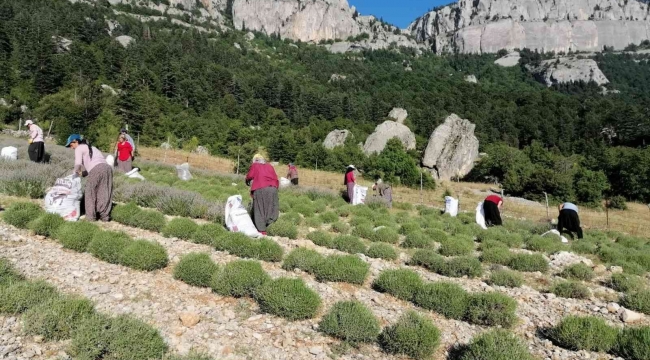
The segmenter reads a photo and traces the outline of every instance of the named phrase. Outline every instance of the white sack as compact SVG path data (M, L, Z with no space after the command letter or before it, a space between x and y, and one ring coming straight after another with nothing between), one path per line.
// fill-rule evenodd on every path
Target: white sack
M115 161L115 157L112 155L107 155L106 158L106 162L109 166L114 167Z
M281 177L279 182L280 184L280 188L285 188L291 186L291 181L288 179L284 177Z
M18 150L17 148L12 146L7 146L9 147L3 147L0 154L0 158L7 160L17 160L18 158Z
M188 163L184 163L184 164L176 166L177 171L177 175L180 179L184 181L188 181L192 179L192 176L189 170L189 166L190 167Z
M567 238L561 235L561 234L558 230L554 229L553 229L541 235L541 236L552 235L559 237L562 243L567 243L569 242Z
M48 213L58 214L67 221L77 221L80 216L80 201L83 195L80 176L71 175L64 178L60 178L55 181L55 185L49 189L44 199L45 209Z
M261 236L254 224L242 202L242 195L236 195L228 198L225 208L226 227L232 232L239 232L251 237L257 238Z
M459 204L459 200L454 198L450 196L446 196L445 199L445 213L450 215L452 217L456 217L458 213Z
M354 189L353 200L352 205L355 205L364 204L367 195L368 189L368 187L363 187L356 184L355 183Z
M476 223L482 228L486 230L487 230L484 213L483 206L483 202L479 202L476 209Z
M140 169L138 168L133 168L132 171L125 173L125 177L126 176L129 178L134 178L139 179L143 181L146 179L139 173Z

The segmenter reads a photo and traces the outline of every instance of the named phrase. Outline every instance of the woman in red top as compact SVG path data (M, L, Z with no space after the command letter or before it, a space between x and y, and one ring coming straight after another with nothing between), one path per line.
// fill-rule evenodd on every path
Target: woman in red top
M121 134L118 139L117 148L117 168L118 170L126 173L132 171L132 153L133 149L130 143L126 139L125 135Z
M350 205L351 204L353 203L354 191L356 180L354 173L356 169L353 165L349 165L347 168L344 179L344 183L347 187L347 192Z
M490 227L495 226L502 226L502 220L500 214L500 209L503 203L502 197L495 195L491 195L484 199L483 207L485 218L486 226Z
M266 235L267 228L279 218L279 200L278 193L279 181L277 175L273 166L267 163L261 154L256 154L253 159L253 162L245 179L247 185L251 186L251 194L253 198L253 221L257 229L262 235Z

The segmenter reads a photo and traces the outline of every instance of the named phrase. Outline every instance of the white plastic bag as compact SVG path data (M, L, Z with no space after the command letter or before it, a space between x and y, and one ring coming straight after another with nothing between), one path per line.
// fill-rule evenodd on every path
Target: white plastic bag
M140 169L138 168L134 168L129 172L125 173L125 177L126 176L130 178L134 178L139 179L143 181L146 179L139 173Z
M17 148L12 146L7 146L9 147L3 147L1 151L0 156L2 159L9 160L17 160L18 158L18 150Z
M456 217L458 213L459 204L459 200L454 198L450 196L446 196L445 199L445 213L450 215L452 217Z
M285 188L291 186L291 181L289 179L282 177L280 179L280 188Z
M484 213L483 206L483 202L479 202L476 209L476 223L482 228L486 230L487 230Z
M184 164L176 166L178 178L184 181L188 181L192 179L192 176L189 170L189 166L190 167L188 163L184 163Z
M236 195L228 198L225 208L226 227L232 232L239 232L251 237L257 238L261 236L254 224L242 202L242 195Z
M355 184L354 188L354 192L352 205L355 205L364 204L367 195L368 189L368 187L363 187L356 184Z
M562 235L561 234L558 230L554 229L553 229L541 235L541 236L554 235L559 237L562 243L567 243L569 242L567 238Z
M106 158L106 162L109 166L114 167L115 161L115 157L112 155L107 155Z
M54 186L48 190L44 200L45 206L45 210L49 213L58 214L67 221L77 221L80 216L80 201L83 195L81 183L81 178L74 175L71 175L67 177L57 179Z

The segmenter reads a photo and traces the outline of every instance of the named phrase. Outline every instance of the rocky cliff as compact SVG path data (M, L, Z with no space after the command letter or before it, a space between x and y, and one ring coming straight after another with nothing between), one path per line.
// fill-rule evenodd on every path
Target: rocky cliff
M650 38L650 26L649 5L646 1L632 0L458 0L456 3L433 10L418 18L409 26L408 31L419 41L425 43L438 53L457 51L464 53L495 53L502 49L528 48L546 52L591 51L602 51L605 46L620 50L631 44L636 44Z

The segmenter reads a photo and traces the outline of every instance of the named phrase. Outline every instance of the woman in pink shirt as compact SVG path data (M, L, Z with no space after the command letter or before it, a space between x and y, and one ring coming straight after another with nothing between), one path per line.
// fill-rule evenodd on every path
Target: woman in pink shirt
M355 174L354 176L354 171L356 170L355 166L351 165L350 164L347 168L344 179L344 185L348 186L347 187L347 190L349 202L351 205L353 202L354 192L354 188L356 181Z
M44 148L44 141L43 132L41 128L35 124L34 124L33 120L26 120L25 125L29 131L29 136L28 143L29 141L28 154L31 161L39 163L43 161L45 153Z
M86 220L95 222L98 218L102 221L109 221L112 204L112 191L113 171L111 166L107 164L104 155L95 147L89 144L77 134L69 135L66 146L74 149L75 153L74 173L88 178L86 182L84 195L85 199L85 206Z

